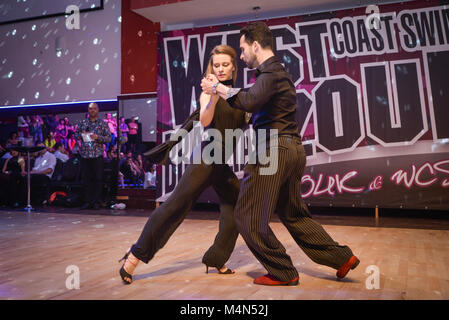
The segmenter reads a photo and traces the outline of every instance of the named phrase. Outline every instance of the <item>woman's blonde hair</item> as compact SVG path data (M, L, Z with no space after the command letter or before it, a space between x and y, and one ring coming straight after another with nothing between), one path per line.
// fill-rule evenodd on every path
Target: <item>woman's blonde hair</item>
M206 75L210 74L214 74L213 69L213 56L217 54L225 54L231 57L231 61L234 67L234 71L232 73L232 79L234 83L235 84L237 76L237 71L236 54L235 50L231 47L227 45L216 45L212 50L210 54L210 57L208 65L206 71Z

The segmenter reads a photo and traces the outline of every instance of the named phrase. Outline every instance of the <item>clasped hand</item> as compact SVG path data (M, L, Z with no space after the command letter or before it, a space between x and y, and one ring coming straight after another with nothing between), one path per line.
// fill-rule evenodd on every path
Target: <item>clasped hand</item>
M211 74L209 74L204 78L202 79L201 84L202 89L204 93L211 95L213 95L213 87L218 81L218 80L215 75Z

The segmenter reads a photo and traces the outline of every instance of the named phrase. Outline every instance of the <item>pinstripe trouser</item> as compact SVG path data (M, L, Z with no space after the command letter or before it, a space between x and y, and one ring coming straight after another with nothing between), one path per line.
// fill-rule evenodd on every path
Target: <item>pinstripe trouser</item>
M234 212L238 230L251 251L267 270L269 274L281 281L289 281L299 275L284 247L277 239L269 226L269 222L273 212L277 212L281 221L299 246L314 262L337 269L345 263L353 254L349 247L340 245L332 239L319 223L313 220L305 204L300 195L300 184L306 161L305 151L299 138L287 136L279 136L278 146L270 152L278 152L278 169L273 175L260 175L259 168L268 166L257 163L246 165L238 199Z
M220 203L220 213L219 230L213 244L204 255L202 262L209 266L221 268L229 258L234 248L238 235L234 217L234 208L239 192L239 181L228 164L189 164L177 185L168 199L151 213L137 242L132 246L131 251L137 258L145 263L149 262L158 250L162 248L185 218L187 214L200 195L207 187L212 186L219 197Z

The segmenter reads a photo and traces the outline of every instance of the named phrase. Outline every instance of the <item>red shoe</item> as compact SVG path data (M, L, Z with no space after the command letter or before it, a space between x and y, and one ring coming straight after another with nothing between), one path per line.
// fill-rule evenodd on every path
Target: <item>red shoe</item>
M350 259L339 268L336 274L338 278L342 279L343 278L344 278L351 269L355 269L358 265L360 262L360 261L356 256L352 256Z
M284 282L278 280L272 276L268 274L266 274L266 275L258 277L259 278L254 279L254 284L264 285L271 286L294 286L298 285L299 281L299 276L289 281Z

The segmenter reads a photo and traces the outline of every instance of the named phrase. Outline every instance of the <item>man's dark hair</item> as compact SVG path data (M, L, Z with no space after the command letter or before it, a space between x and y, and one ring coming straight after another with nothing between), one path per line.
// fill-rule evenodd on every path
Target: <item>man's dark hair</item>
M61 145L63 144L59 142L54 145L54 149L55 151L59 149L59 147L63 146Z
M248 44L252 44L255 40L260 44L262 48L266 49L267 48L273 49L273 38L272 34L270 30L266 24L262 22L255 22L250 24L249 24L240 30L240 36L245 35L245 40Z

